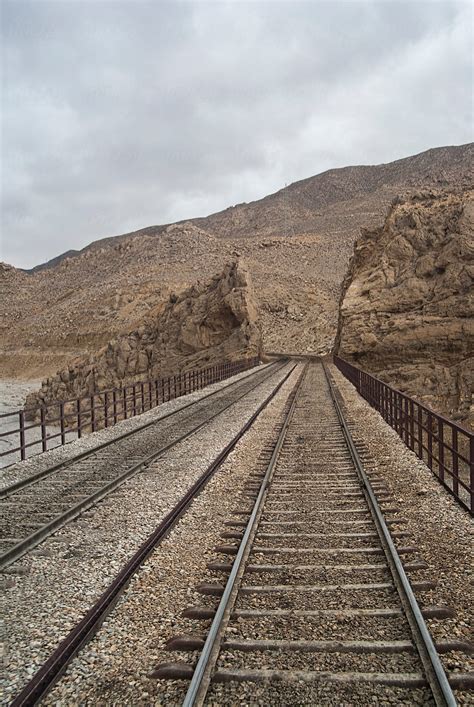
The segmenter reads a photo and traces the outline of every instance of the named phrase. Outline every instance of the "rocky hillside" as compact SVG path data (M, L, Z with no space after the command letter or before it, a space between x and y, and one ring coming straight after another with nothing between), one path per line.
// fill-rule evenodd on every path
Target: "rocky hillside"
M474 190L461 190L456 193L427 191L394 201L383 227L364 231L356 243L354 253L344 285L336 347L341 355L449 416L470 425L474 423L473 391L474 373Z
M340 288L360 227L374 227L380 225L394 196L422 186L438 187L474 183L473 168L474 148L473 144L457 147L440 148L385 165L337 169L309 178L256 202L238 205L208 217L166 226L153 226L134 233L97 241L78 253L71 251L30 273L7 268L0 272L0 295L3 301L0 335L3 349L0 353L0 376L28 376L49 375L75 357L97 350L112 338L138 327L142 318L166 301L171 291L186 288L200 278L208 279L232 258L243 256L247 261L258 297L264 345L267 350L324 353L331 349L336 331Z
M179 294L172 293L165 305L148 314L137 329L112 340L96 354L75 361L52 377L45 379L39 392L30 395L25 403L27 407L56 400L65 400L143 380L153 379L182 371L208 367L225 360L230 361L259 355L261 351L261 338L254 292L247 268L241 263L231 263L226 266L221 274L214 277L206 284L197 284Z

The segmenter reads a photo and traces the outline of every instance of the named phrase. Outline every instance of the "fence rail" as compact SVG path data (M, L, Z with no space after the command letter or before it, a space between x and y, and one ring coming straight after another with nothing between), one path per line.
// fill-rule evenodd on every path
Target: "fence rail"
M334 356L334 363L345 377L353 384L364 399L381 414L384 419L398 434L408 447L422 459L445 488L472 514L474 510L474 434L468 430L355 366L340 357Z
M18 459L23 460L32 455L44 452L54 447L64 444L72 439L81 437L83 432L92 432L112 426L118 422L140 414L170 400L185 395L254 367L259 363L259 358L255 357L231 362L225 362L211 367L183 372L164 378L137 382L121 388L100 391L84 397L61 401L55 401L43 406L31 407L0 415L0 424L4 431L0 431L0 443L9 445L8 449L0 452L0 459L4 468ZM2 462L6 457L10 457L8 465Z

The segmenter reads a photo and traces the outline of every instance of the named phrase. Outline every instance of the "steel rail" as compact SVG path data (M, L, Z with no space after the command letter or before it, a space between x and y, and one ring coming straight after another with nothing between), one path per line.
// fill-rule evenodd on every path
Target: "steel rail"
M206 470L143 543L96 602L81 620L60 643L54 652L11 703L11 707L30 707L37 704L51 689L64 672L70 662L87 641L97 632L106 616L137 570L169 532L196 498L252 425L273 399L298 365L294 365L259 406L233 438L211 463Z
M456 707L457 703L445 672L399 555L368 477L366 473L349 429L340 404L338 398L336 385L325 363L322 363L331 395L349 451L358 475L381 541L389 567L410 627L435 703L440 706Z
M217 394L264 370L276 365L278 362L274 362L262 367L251 368L251 372L235 381L229 383L222 387L186 404L175 410L169 412L157 419L152 420L122 434L83 451L65 460L37 472L8 486L0 488L0 499L5 498L19 490L28 486L55 472L68 467L75 462L80 461L97 452L119 441L134 435L141 431L159 423L164 420Z
M247 390L220 410L212 415L188 432L157 450L129 468L123 473L53 519L0 555L0 569L4 569L40 543L59 529L68 523L109 494L142 469L155 461L172 448L191 437L217 417L225 412L265 382L273 375L281 370L287 363L283 363L281 367L273 370L249 390Z
M192 676L189 687L183 702L183 707L192 707L203 704L211 679L211 674L218 656L220 642L237 595L246 560L249 554L268 489L278 457L294 412L299 391L307 370L307 363L293 391L290 405L267 467L257 498L247 524L229 576L195 669Z

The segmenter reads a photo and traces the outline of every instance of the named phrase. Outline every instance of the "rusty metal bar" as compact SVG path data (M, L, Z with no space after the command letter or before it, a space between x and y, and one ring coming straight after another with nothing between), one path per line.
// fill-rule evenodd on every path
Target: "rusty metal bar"
M470 477L469 481L470 487L470 507L472 511L474 508L474 434L470 440L470 465L469 473Z
M438 473L440 480L444 482L445 475L444 472L445 469L444 464L444 453L445 449L444 440L444 428L442 422L438 420Z
M42 446L42 450L43 452L47 451L47 440L46 423L46 419L45 408L41 406L40 413L41 438Z
M413 450L415 449L414 424L415 420L414 419L414 402L411 398L410 400L410 449Z
M60 428L61 444L64 445L65 443L65 428L64 407L64 403L60 402L59 406L60 416Z
M123 419L127 419L127 391L126 387L124 387L123 392L123 415L124 415Z
M458 452L458 433L456 429L452 429L452 446L453 450L452 454L453 472L453 493L457 496L459 492L459 475Z
M423 412L421 407L417 405L418 409L418 436L419 434L418 441L418 456L423 460L423 425L422 418Z
M428 465L431 471L433 471L433 455L432 451L433 443L433 418L431 412L428 412L428 420L427 424L428 428L428 442L427 440L428 448Z
M90 406L91 426L91 431L94 432L95 430L95 418L94 395L90 395Z
M25 435L25 415L24 410L19 410L19 419L20 441L20 457L22 461L26 458Z

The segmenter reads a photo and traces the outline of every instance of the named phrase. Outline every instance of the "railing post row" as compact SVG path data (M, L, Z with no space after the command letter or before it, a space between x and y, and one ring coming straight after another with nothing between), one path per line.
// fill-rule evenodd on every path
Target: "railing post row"
M448 490L457 498L460 503L472 513L474 509L474 434L456 423L447 419L405 394L335 355L334 362L341 372L356 388L361 396L371 404L397 433L405 444L425 462L431 471ZM450 436L445 432L448 427L451 432Z
M46 452L48 448L47 420L51 417L60 428L59 435L54 435L64 445L70 429L77 434L77 438L81 438L84 430L94 432L103 427L107 428L129 418L143 413L160 404L160 386L161 388L161 403L200 390L209 385L222 381L251 368L260 363L257 356L232 361L222 361L206 368L194 368L188 371L182 371L166 378L157 378L153 380L139 381L117 388L95 391L85 396L63 401L59 400L51 401L51 412L45 404L38 406L33 413L41 419L34 426L40 428L40 440L28 443L25 410L18 410L19 427L11 432L19 437L19 443L14 452L20 452L21 461L27 458L27 448L36 444L41 445L41 451ZM138 385L140 398L137 394Z

